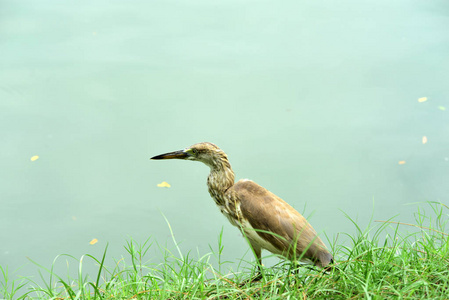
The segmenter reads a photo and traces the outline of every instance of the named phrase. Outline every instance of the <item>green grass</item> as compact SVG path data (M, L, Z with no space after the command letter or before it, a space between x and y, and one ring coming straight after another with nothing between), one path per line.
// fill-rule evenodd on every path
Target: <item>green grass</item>
M328 275L317 269L305 267L298 267L288 262L282 262L272 268L264 268L262 281L252 283L247 281L253 275L252 270L239 264L236 271L230 272L226 266L229 262L222 261L223 246L220 233L217 250L211 247L211 252L196 259L182 253L178 247L176 255L162 248L163 262L159 264L151 264L146 257L153 244L148 240L140 244L131 239L125 247L129 255L128 261L118 260L112 268L105 265L107 246L102 257L96 258L90 255L85 255L79 260L69 255L58 256L49 270L39 265L43 286L28 278L11 281L7 269L0 267L3 284L0 288L0 298L11 299L289 299L449 299L449 246L447 230L448 214L448 207L440 203L429 203L430 214L419 208L415 215L417 224L405 224L390 220L372 223L367 229L362 229L352 221L356 229L356 235L342 235L333 242L332 251L336 259L335 267ZM54 266L62 257L78 261L78 277L55 275ZM83 273L83 266L89 260L97 266L97 272L92 276ZM340 243L338 239L346 239L346 243Z

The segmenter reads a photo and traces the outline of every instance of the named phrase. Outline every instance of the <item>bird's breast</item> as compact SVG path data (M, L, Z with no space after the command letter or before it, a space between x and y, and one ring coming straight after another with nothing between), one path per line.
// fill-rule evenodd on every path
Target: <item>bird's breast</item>
M240 219L241 218L240 205L234 201L233 202L227 194L219 193L214 190L209 190L210 195L214 200L221 212L229 221L232 225L241 228L241 224Z

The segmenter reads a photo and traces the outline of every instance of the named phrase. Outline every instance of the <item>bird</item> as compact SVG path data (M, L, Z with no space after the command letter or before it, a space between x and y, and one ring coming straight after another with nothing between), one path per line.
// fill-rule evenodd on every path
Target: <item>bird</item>
M210 173L207 179L208 191L223 215L227 218L232 225L238 227L252 249L257 262L256 279L260 279L262 261L261 250L264 249L291 261L313 265L328 271L333 263L333 257L308 221L289 204L271 192L249 179L241 179L235 183L235 176L230 164L226 153L213 143L207 142L202 142L180 150L155 156L150 159L155 160L178 159L186 160L199 161L210 167Z

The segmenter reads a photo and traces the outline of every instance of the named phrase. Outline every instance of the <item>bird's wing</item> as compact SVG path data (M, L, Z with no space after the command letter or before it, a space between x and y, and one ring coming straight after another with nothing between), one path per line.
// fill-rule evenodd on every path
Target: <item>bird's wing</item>
M325 259L330 255L322 241L317 235L315 231L303 216L287 203L280 198L254 182L249 180L239 180L228 192L238 198L240 205L241 217L248 222L261 238L271 244L285 256L291 259L296 255L303 255L303 258L315 261ZM322 254L326 256L321 258ZM272 234L266 232L272 232Z

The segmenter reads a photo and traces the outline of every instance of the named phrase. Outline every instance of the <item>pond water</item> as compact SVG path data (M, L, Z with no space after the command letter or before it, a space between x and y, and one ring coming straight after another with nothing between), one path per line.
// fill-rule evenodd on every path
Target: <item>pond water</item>
M281 197L306 216L328 245L341 233L355 233L346 213L363 227L371 220L386 220L394 216L398 221L413 222L418 202L433 201L449 203L449 13L447 1L344 1L337 4L329 1L141 1L10 1L0 3L0 206L0 265L18 276L35 276L37 268L28 258L48 267L59 253L68 253L78 258L86 252L99 257L108 243L108 256L117 260L126 255L124 246L131 237L143 243L149 236L156 246L150 257L156 263L163 256L158 248L173 248L168 220L182 251L204 254L214 248L223 229L224 258L235 262L246 254L252 260L245 241L220 213L207 191L206 180L209 169L200 163L177 161L149 161L150 157L204 141L213 142L227 152L237 178L250 178ZM157 187L163 181L169 182L170 188ZM94 238L99 240L95 245L88 244Z

